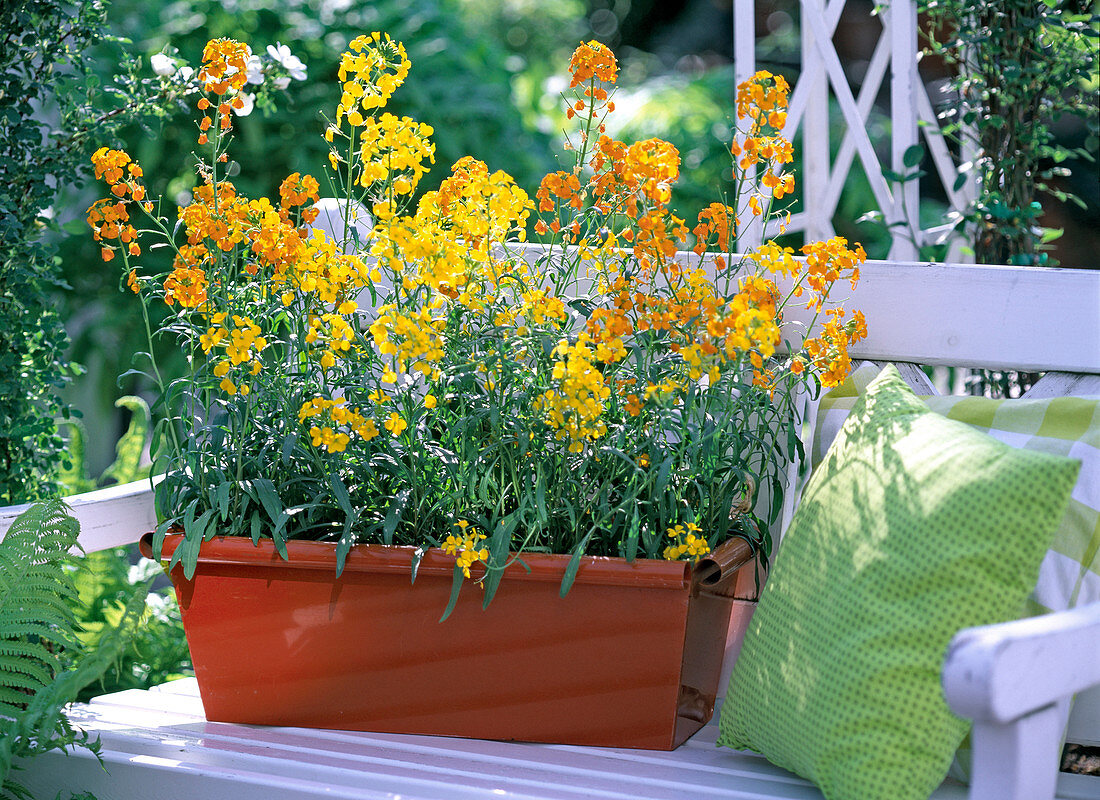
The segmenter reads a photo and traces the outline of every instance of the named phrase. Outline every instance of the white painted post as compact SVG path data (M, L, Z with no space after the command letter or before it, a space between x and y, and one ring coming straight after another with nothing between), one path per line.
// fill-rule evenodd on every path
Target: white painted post
M734 67L735 81L733 103L735 121L736 119L736 87L753 76L756 70L755 57L755 0L736 0L733 5ZM762 244L764 232L761 221L751 213L746 201L736 210L743 224L739 232L736 248L738 252L745 252ZM756 171L754 167L745 177L751 185L756 181Z
M883 12L891 49L891 108L892 130L891 140L892 170L902 175L909 171L903 161L905 151L918 142L916 84L918 79L916 59L917 47L917 12L914 0L891 0L889 9ZM893 218L906 223L892 230L893 241L889 255L890 259L917 260L921 231L919 217L919 182L914 180L893 187L895 209Z
M828 81L823 50L832 47L831 41L818 42L813 26L807 23L807 13L824 16L825 6L824 0L802 0L801 36L802 40L802 79L811 81L807 89L802 141L803 165L803 195L805 214L805 232L807 241L829 238L832 234L831 215L828 216L822 202L827 194L830 170ZM843 7L844 0L833 0Z

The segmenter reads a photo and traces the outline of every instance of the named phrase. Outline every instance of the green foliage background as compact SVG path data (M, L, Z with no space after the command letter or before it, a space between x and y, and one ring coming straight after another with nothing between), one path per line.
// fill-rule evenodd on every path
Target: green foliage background
M69 409L58 400L57 391L71 375L64 353L67 343L62 321L50 302L51 292L61 287L52 250L43 241L43 232L52 222L43 211L52 204L56 186L72 181L80 171L87 143L80 135L95 115L94 86L85 79L86 62L80 52L101 37L102 7L96 2L74 8L53 0L14 3L4 0L0 13L3 35L0 39L0 322L0 476L0 504L16 504L48 496L56 491L55 477L62 457L62 442L51 419Z

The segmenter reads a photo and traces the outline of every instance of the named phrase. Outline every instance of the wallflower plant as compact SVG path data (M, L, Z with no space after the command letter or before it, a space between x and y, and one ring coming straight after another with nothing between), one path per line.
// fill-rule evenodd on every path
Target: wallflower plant
M355 543L438 547L455 558L454 598L466 579L479 581L489 602L505 567L532 551L573 555L561 592L567 592L582 555L696 560L731 537L744 537L766 558L770 545L767 528L781 506L783 465L801 454L795 430L796 394L839 382L848 368L848 344L866 334L863 321L829 300L834 283L856 281L864 253L840 237L804 246L802 256L772 242L737 256L744 218L782 218L774 204L793 189L791 145L780 136L789 88L782 78L761 72L737 89L738 135L730 146L736 196L709 205L692 228L668 206L680 159L672 144L656 139L627 144L606 134L618 67L610 50L594 41L578 47L570 63L568 150L574 163L544 178L533 199L506 173L466 156L437 188L417 194L434 154L431 126L384 110L411 70L403 45L375 32L352 40L339 68L343 98L323 131L346 234L335 238L314 227L321 183L297 172L282 182L277 201L241 196L226 175L233 116L247 85L251 52L230 39L209 42L200 70L199 187L171 221L145 194L141 169L124 152L102 149L94 157L96 173L111 186L111 196L92 205L88 217L107 261L119 255L126 284L145 304L166 303L174 313L157 335L173 337L188 355L189 374L169 380L153 363L150 374L162 391L158 437L158 551L167 529L182 528L186 540L173 556L191 575L200 543L217 535L270 537L283 556L288 538L335 541L340 564ZM147 275L140 260L143 237L160 238L177 254L168 274ZM824 323L799 329L783 315L798 304ZM755 514L758 487L768 487L771 504ZM541 248L524 244L529 229L543 239ZM141 213L150 221L142 231L131 220ZM695 257L681 248L694 239Z

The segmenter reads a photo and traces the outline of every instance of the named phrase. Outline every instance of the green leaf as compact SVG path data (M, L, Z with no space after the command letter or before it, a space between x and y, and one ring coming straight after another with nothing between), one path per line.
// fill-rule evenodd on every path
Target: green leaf
M456 564L454 568L450 598L446 607L440 619L441 623L445 621L453 611L457 603L462 586L465 580L465 576L461 568Z
M488 544L490 554L488 562L490 566L482 583L484 595L483 600L483 608L487 608L495 595L504 574L504 569L499 566L507 562L512 537L517 523L516 515L509 515L498 523L489 539Z
M902 160L905 167L910 168L916 167L923 159L925 151L924 146L920 144L914 144L905 150Z
M346 559L351 547L356 542L353 533L354 526L357 520L357 515L346 517L343 527L341 536L337 543L336 554L337 558L336 571L337 578L341 575L345 565Z
M630 527L625 541L624 554L626 561L631 562L636 559L639 542L640 526L640 520L637 508L635 504L633 511Z
M355 514L347 488L339 476L335 473L329 474L329 481L335 498L340 509L345 513L346 517L353 517Z
M281 460L284 465L289 465L293 452L298 442L299 437L297 432L293 432L285 437L280 449L280 454Z
M232 486L229 481L223 481L217 485L215 492L217 506L219 510L219 519L224 522L228 517L230 493Z
M417 547L413 554L411 564L411 576L410 583L414 585L418 572L418 570L426 551L422 548Z
M560 597L566 597L574 582L580 566L580 560L583 555L591 537L591 533L588 533L582 540L573 551L569 562L565 571L560 589Z
M253 478L250 483L256 490L260 502L271 521L281 529L280 520L284 515L284 508L274 485L271 480L264 478Z
M392 500L387 512L383 527L383 543L388 545L392 544L394 533L402 518L412 491L407 488L399 490Z

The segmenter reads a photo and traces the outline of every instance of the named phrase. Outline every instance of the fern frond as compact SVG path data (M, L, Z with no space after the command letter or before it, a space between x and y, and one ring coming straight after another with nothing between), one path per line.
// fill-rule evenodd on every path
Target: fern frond
M129 409L132 415L128 429L116 445L116 459L101 476L101 483L111 478L119 483L132 482L148 476L150 467L142 467L141 462L150 430L151 416L149 406L142 398L135 396L124 396L115 401L115 406Z
M51 670L43 666L42 662L48 663L47 658L36 659L24 657L20 658L5 657L0 659L0 684L11 685L6 683L6 678L11 675L26 675L33 679L37 679L44 684L50 681L53 675ZM49 652L45 650L45 656L49 657Z
M87 748L98 755L98 743L72 728L62 713L63 707L72 701L84 687L100 679L121 655L144 616L151 580L132 597L123 611L119 624L103 635L97 647L82 658L75 667L59 675L47 686L37 692L24 711L11 725L10 735L0 739L0 778L6 781L14 756L25 758L55 749L64 748L74 744Z
M5 656L11 655L40 658L43 650L49 651L39 642L34 642L14 640L6 640L0 639L0 660Z
M16 519L0 544L0 645L5 649L0 664L0 785L6 785L12 757L31 746L21 732L28 713L43 693L50 694L78 646L75 619L65 600L76 597L76 591L64 567L70 560L69 552L77 543L79 525L59 499L33 505ZM52 722L53 730L57 730L60 704Z
M72 745L87 747L97 753L97 743L72 728L61 710L86 686L101 678L120 656L143 618L149 585L134 594L122 612L118 623L101 634L96 648L80 657L72 668L64 668L77 650L77 625L66 601L78 596L67 566L69 550L75 545L79 528L59 500L35 505L17 519L0 545L0 791L19 797L20 786L10 776L13 760Z
M87 477L85 446L85 428L82 422L76 417L57 421L59 428L68 430L68 443L66 457L70 465L67 469L63 464L59 474L59 481L71 494L75 494L89 491L96 489L96 482Z

